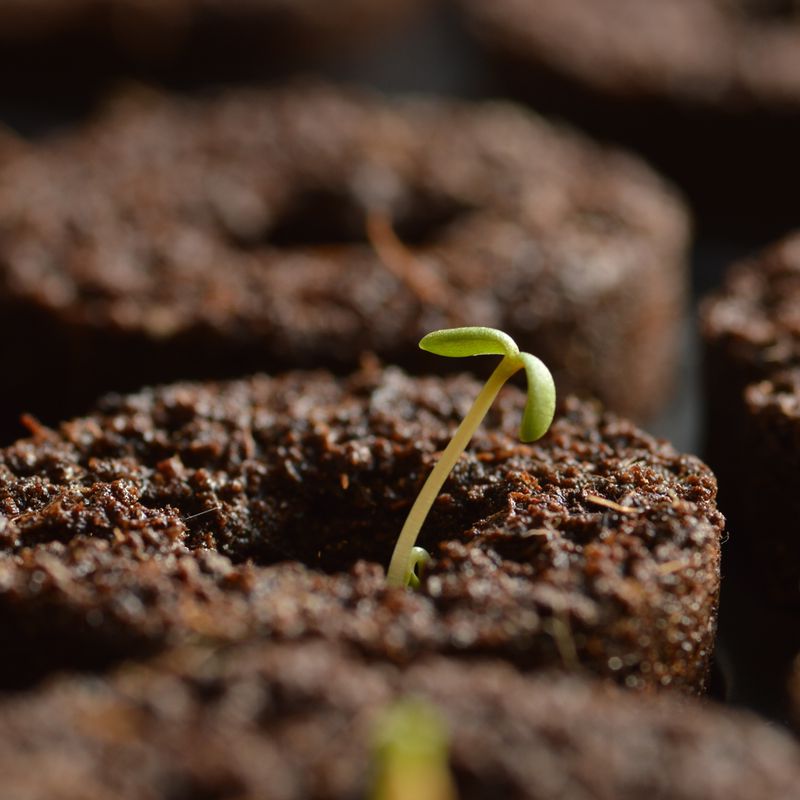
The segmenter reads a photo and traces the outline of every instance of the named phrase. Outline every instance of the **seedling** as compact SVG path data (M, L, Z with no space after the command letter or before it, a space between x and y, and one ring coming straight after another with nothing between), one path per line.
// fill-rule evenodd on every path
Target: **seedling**
M487 413L502 386L518 371L524 369L527 377L527 401L523 415L519 435L522 442L533 442L545 434L554 416L556 394L552 375L544 364L532 354L521 352L511 337L499 330L482 327L468 327L436 331L425 336L419 344L421 349L446 357L461 357L481 355L501 355L503 358L481 391L426 481L414 503L402 529L393 553L387 576L387 583L392 586L417 586L419 582L416 572L416 566L430 558L422 548L414 547L422 526L444 483Z
M432 706L419 699L403 699L383 712L375 733L374 753L375 775L371 800L454 800L456 793L448 762L449 738L446 725Z

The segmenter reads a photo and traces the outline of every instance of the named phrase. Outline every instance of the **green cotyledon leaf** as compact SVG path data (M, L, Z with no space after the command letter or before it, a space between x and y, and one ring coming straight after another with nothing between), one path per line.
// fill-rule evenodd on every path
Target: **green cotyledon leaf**
M532 442L542 437L551 425L555 413L556 399L556 391L553 379L550 372L540 359L528 353L522 352L518 357L522 360L527 380L527 400L522 419L519 434L521 441L526 442Z
M513 357L519 354L519 349L512 338L500 330L484 327L464 327L439 330L425 336L419 343L419 348L438 355L450 357L461 357L481 355L501 355Z

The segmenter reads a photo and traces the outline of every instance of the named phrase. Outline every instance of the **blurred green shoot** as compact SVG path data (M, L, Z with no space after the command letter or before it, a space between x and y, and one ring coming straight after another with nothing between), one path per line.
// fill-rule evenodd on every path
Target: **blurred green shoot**
M370 800L456 800L456 790L449 766L449 738L445 722L430 704L418 699L404 699L389 708L383 713L376 730L373 756L375 768L374 782Z

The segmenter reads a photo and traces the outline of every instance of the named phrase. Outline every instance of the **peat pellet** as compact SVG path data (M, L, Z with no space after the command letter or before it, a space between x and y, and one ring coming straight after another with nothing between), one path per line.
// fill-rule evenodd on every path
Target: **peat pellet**
M121 99L91 124L33 146L0 148L0 360L4 364L0 435L9 437L22 411L51 422L84 412L99 394L184 379L211 379L302 367L352 371L365 350L416 372L439 372L442 360L418 351L419 339L434 328L479 324L502 329L550 365L561 390L596 396L621 413L641 418L657 410L670 396L685 286L687 212L671 190L643 164L508 104L384 98L351 90L298 84L280 91L239 90L199 99L138 94Z
M523 670L554 668L604 675L632 688L664 688L699 694L704 689L716 624L722 518L715 508L716 479L704 464L592 404L565 398L549 433L535 445L522 445L516 437L525 395L508 386L443 488L419 540L434 556L419 591L386 588L384 569L405 516L436 458L480 388L472 377L417 378L372 364L345 380L312 371L223 383L181 384L105 399L96 413L37 432L0 452L0 672L6 685L19 685L61 667L99 667L201 637L227 642L256 636L280 640L320 637L349 643L371 659L405 664L425 653L501 658Z
M704 342L704 396L707 438L705 454L719 477L723 507L732 524L734 545L773 599L784 605L800 604L800 561L792 532L795 500L794 479L799 470L796 455L800 350L800 236L794 234L730 269L723 286L704 302L701 312L701 326Z

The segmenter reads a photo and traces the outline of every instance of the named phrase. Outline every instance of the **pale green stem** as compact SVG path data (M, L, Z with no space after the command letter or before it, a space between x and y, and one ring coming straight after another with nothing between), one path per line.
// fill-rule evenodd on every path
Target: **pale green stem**
M524 367L521 359L505 356L486 383L430 474L410 511L398 539L390 564L386 582L391 586L406 586L412 551L426 517L446 480L486 415L500 390L510 377Z

